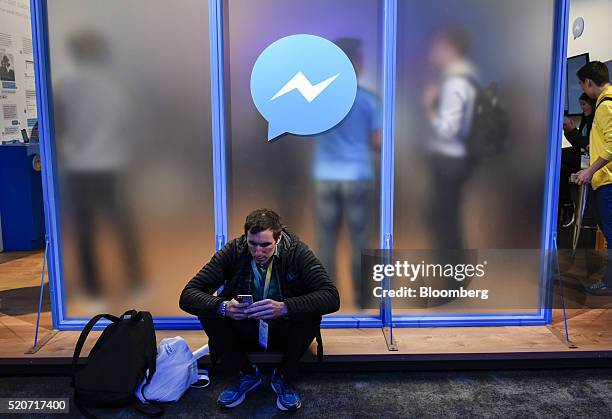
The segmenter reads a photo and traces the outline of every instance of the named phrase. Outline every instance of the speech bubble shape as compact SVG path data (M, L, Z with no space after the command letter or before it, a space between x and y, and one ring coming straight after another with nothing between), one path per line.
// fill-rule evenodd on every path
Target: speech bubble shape
M581 17L579 17L574 20L573 27L573 34L574 40L582 36L584 30L585 24L585 20Z
M298 34L282 38L269 45L258 57L252 70L250 84L251 94L256 107L261 114L268 122L268 142L285 133L301 135L314 135L330 129L343 120L353 106L357 89L357 77L351 61L341 49L332 42L322 37L306 34Z

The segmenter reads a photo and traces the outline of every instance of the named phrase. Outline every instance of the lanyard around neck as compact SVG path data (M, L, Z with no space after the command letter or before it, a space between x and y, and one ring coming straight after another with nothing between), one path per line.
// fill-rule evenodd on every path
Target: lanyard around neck
M268 293L271 280L272 269L273 263L273 257L272 257L268 266L265 278L264 291L262 297L262 299L266 299ZM254 260L252 258L251 263L253 272L258 283L259 284L261 284L261 281L258 269L257 268Z

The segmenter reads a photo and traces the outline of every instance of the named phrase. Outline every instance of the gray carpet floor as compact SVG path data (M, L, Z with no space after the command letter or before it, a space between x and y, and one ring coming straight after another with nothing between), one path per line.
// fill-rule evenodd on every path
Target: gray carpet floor
M214 404L219 391L230 383L227 376L220 374L212 375L212 385L204 389L190 389L179 402L166 404L166 418L282 417L335 418L462 418L467 417L510 418L612 418L612 370L598 369L577 370L538 370L441 372L307 373L296 387L300 390L304 407L295 414L280 413L275 406L275 396L269 386L269 376L265 375L264 384L254 391L241 406L231 410L221 410ZM69 397L71 393L68 377L0 377L0 397ZM91 410L101 417L130 418L143 416L129 408L122 410L104 411L97 409ZM25 417L40 418L45 415L30 415ZM79 416L72 406L73 417Z

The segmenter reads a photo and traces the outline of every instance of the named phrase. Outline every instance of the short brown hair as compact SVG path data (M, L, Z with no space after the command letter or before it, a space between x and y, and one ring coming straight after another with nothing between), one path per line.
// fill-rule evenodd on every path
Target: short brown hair
M610 82L609 76L609 72L607 66L603 63L599 61L593 61L586 64L577 71L577 76L582 83L587 79L591 80L598 86L602 86L605 84Z
M277 240L280 236L282 228L282 225L280 221L280 216L275 212L266 208L262 208L252 211L246 218L244 228L245 236L249 233L254 234L270 229L272 230L274 239Z

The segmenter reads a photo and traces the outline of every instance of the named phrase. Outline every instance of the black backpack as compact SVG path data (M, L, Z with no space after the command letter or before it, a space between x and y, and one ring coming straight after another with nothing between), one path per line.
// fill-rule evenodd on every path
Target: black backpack
M470 83L476 88L476 96L474 104L472 121L470 130L466 140L468 155L473 159L477 161L483 158L494 156L501 153L505 150L509 132L508 112L501 97L496 83L492 83L486 88L482 88L480 84L475 80L469 79Z
M71 385L74 389L74 401L77 408L87 417L94 417L86 407L122 407L137 402L136 408L143 413L153 416L160 416L164 412L159 404L153 403L154 411L146 405L141 405L134 394L140 382L146 377L146 385L150 382L156 369L157 342L151 314L145 311L128 310L120 318L109 314L99 314L91 319L81 333L75 348L72 363L73 376ZM106 327L90 352L85 366L77 372L77 362L88 334L102 317L112 322Z

